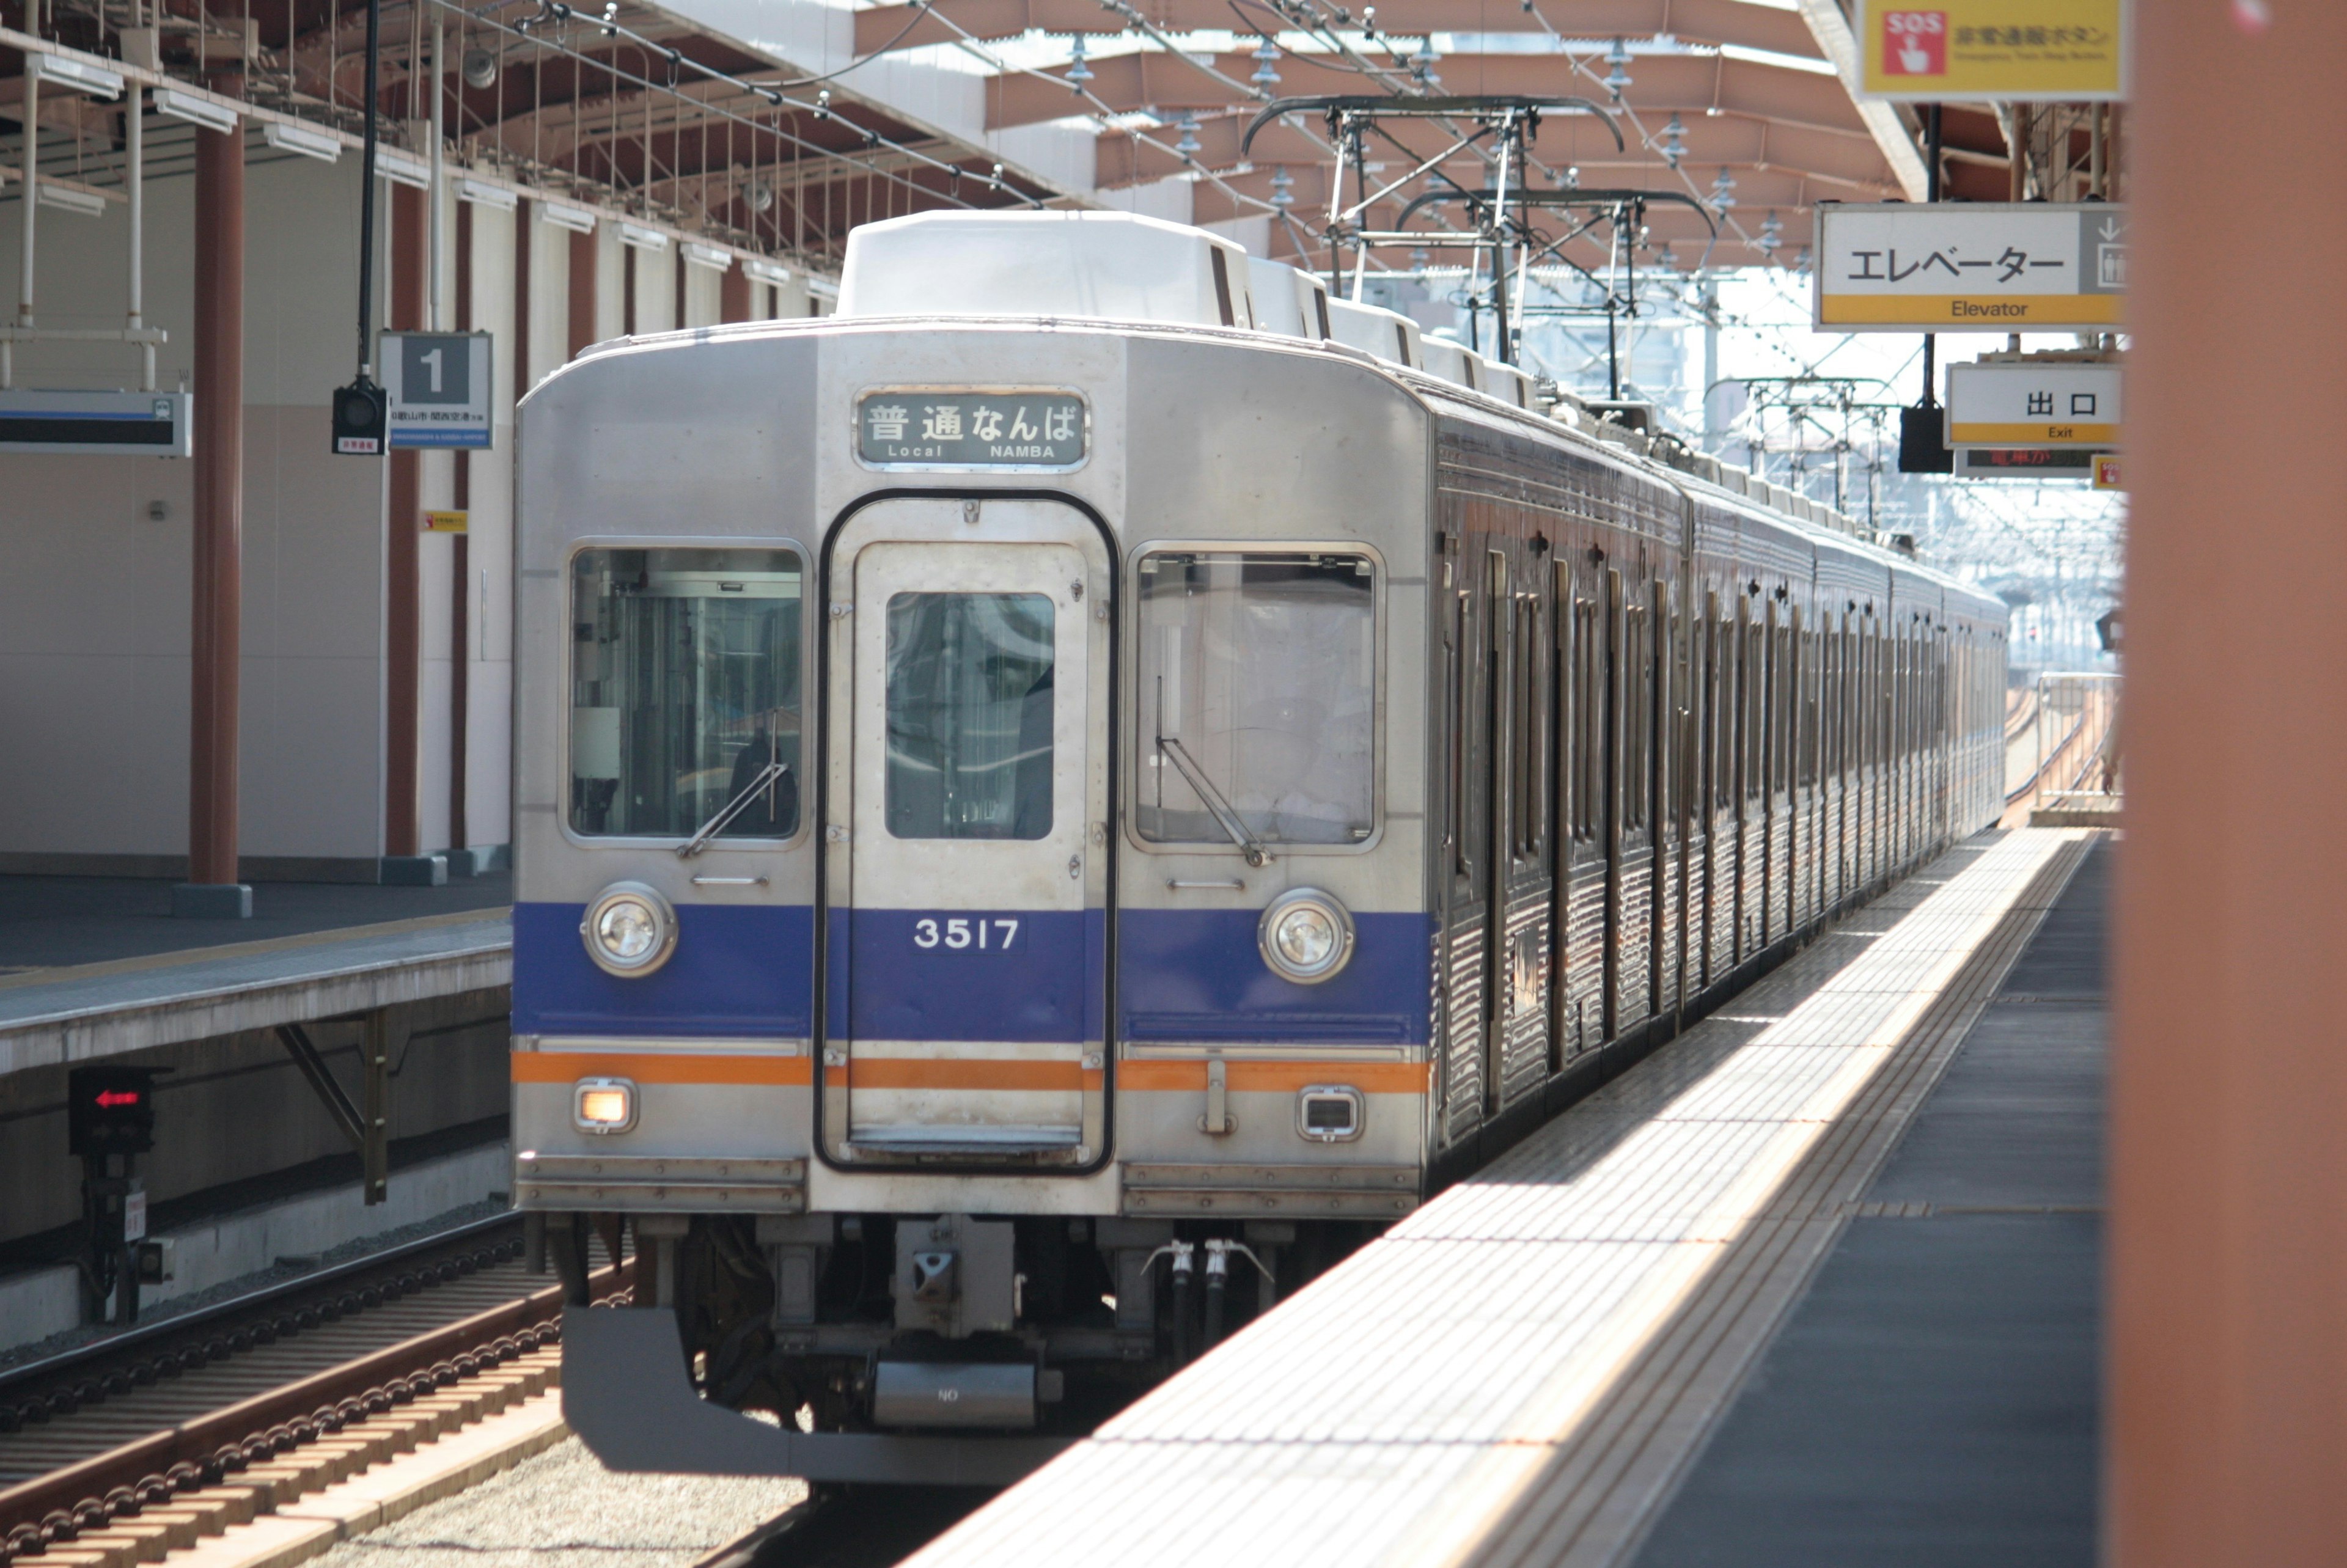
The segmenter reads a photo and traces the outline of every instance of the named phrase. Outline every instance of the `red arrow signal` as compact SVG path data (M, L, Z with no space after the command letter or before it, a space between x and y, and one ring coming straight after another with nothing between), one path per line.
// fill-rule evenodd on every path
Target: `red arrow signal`
M135 1106L140 1102L140 1094L136 1091L100 1091L95 1098L94 1103L101 1109L109 1109L119 1106Z

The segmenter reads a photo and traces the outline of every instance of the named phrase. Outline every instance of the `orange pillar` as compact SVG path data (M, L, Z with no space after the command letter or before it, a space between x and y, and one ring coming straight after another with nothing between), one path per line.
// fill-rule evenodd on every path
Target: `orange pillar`
M595 234L572 231L569 236L568 296L568 342L569 357L575 357L597 340L597 242Z
M751 302L749 279L736 259L721 276L720 322L723 323L742 323L750 320Z
M386 756L383 880L400 883L436 882L445 878L445 861L437 868L421 853L420 732L421 635L420 531L421 527L420 453L408 447L389 454L387 518ZM421 330L425 323L427 217L425 193L405 185L392 186L389 325L392 330Z
M250 917L251 891L239 881L243 299L245 236L243 128L223 133L200 129L194 134L194 231L193 524L189 882L173 889L174 915L199 917Z
M2347 1561L2347 1055L2334 996L2347 947L2347 825L2329 794L2347 761L2347 620L2338 610L2347 545L2337 514L2347 486L2346 309L2335 276L2347 223L2330 196L2347 179L2347 105L2337 90L2337 62L2347 58L2347 6L2154 4L2137 7L2137 111L2129 116L2131 242L2125 839L2120 850L2111 1113L2106 1562L2126 1568L2308 1568ZM2232 229L2249 213L2263 227L2255 286L2246 286ZM2253 425L2219 437L2210 421L2222 404L2247 392L2257 403Z

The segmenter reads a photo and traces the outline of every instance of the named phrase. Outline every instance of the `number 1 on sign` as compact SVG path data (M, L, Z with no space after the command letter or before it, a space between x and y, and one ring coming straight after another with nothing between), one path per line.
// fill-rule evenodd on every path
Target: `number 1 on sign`
M436 347L418 356L419 361L429 368L430 384L429 391L436 395L443 392L443 363L444 350Z

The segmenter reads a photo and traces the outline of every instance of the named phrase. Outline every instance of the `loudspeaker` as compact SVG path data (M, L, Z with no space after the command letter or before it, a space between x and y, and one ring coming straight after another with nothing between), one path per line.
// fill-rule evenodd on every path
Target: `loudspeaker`
M1901 409L1900 472L1950 474L1953 472L1953 454L1945 442L1944 407L1935 402L1926 402Z

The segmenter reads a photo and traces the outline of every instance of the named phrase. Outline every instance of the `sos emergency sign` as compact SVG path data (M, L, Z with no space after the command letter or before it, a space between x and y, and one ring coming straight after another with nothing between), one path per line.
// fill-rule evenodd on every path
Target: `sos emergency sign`
M1859 21L1860 96L1875 98L1932 101L1964 98L2008 101L2114 101L2126 97L2124 39L2129 0L1942 0L1922 6L1910 0L1861 0Z

